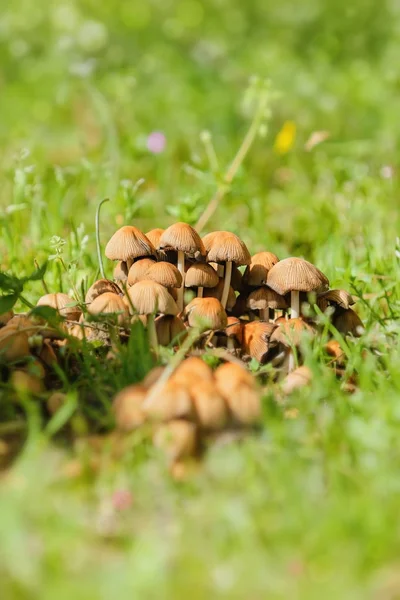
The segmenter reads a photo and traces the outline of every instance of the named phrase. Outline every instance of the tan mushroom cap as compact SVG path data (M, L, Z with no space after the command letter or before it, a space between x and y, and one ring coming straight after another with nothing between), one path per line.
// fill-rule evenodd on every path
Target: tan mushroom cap
M197 445L197 430L195 424L181 419L175 419L166 424L160 425L153 435L153 442L156 447L163 451L169 463L175 463L180 460L191 457L196 453Z
M288 307L285 297L278 294L275 291L268 287L262 287L255 290L249 294L247 301L247 307L253 310L263 310L267 308L274 309L287 309Z
M126 316L128 315L128 311L126 305L123 300L121 296L112 292L105 292L98 296L89 304L88 308L88 312L93 315L119 313Z
M156 256L156 250L152 244L145 235L140 230L133 226L124 226L117 230L106 245L105 253L106 257L112 260L124 261L133 260L140 257L151 256Z
M153 245L156 248L158 248L159 242L161 237L165 230L161 228L156 228L149 231L145 234L148 239Z
M186 272L185 279L185 287L192 288L202 287L207 288L212 288L218 285L219 281L218 275L214 269L209 265L204 263L195 263L190 266Z
M146 273L146 279L154 281L168 288L179 288L182 283L182 276L177 267L170 263L166 262L159 262L153 264Z
M234 421L241 425L252 425L259 421L261 417L261 396L259 388L255 379L251 374L239 365L232 363L225 363L217 368L215 372L216 385L219 392L225 400L227 404Z
M147 391L146 386L133 384L126 387L116 394L113 400L112 409L115 417L115 421L118 429L122 431L130 431L135 429L144 423L146 418L142 407Z
M190 393L193 403L196 419L200 427L207 430L218 430L224 427L228 419L228 412L226 404L222 396L218 390L213 380L203 380L200 385L195 380L190 387Z
M355 311L350 308L346 310L342 310L336 315L335 315L332 322L338 331L344 335L350 334L356 337L360 337L365 330L364 326L360 318Z
M78 320L82 313L80 309L76 304L76 301L68 296L67 294L61 293L51 293L43 296L37 301L37 306L48 306L57 310L60 314L62 316L69 320Z
M178 308L175 302L165 287L160 284L153 281L144 280L138 282L131 287L128 291L129 300L125 300L128 304L131 311L131 303L138 314L149 315L157 312L162 314L177 315L178 313Z
M139 281L147 279L147 273L150 268L157 262L152 258L143 258L133 263L129 270L128 275L127 282L129 286L133 285Z
M237 318L230 315L227 319L227 325L225 331L226 337L235 338L241 345L243 338L243 327L242 322Z
M277 256L271 252L265 251L254 254L251 258L250 265L247 266L243 276L246 284L252 287L257 287L266 284L268 273L275 264L279 262L279 260Z
M11 362L22 359L30 355L30 351L28 338L29 334L10 327L7 325L0 330L0 363L3 359L7 362Z
M105 279L100 279L92 284L88 290L85 297L85 303L89 304L95 300L98 296L106 292L110 292L118 295L122 293L122 292L118 285L112 281Z
M227 322L227 315L220 301L215 298L195 298L185 307L184 314L188 321L189 327L196 327L204 331L207 330L214 330L225 329Z
M261 363L265 358L270 346L270 341L272 338L273 333L276 328L276 324L260 321L256 321L243 324L242 331L243 338L242 345L242 351Z
M161 236L158 246L159 250L169 250L182 251L186 255L195 257L199 255L205 256L205 249L202 241L199 235L195 229L186 223L179 222L172 225L165 230Z
M11 310L4 313L0 314L0 327L1 327L5 325L13 318L14 314L15 313Z
M183 384L191 386L196 381L213 381L213 373L211 368L200 358L192 355L181 363L173 374L170 380L178 381Z
M271 336L271 341L280 343L286 347L296 346L296 347L300 346L303 334L307 332L312 335L316 334L314 328L307 323L301 318L296 318L286 319L282 317L274 321L277 326Z
M204 246L207 252L207 261L219 263L232 262L238 266L250 264L251 258L249 251L243 241L236 235L230 232L224 231L217 231L206 235L203 239Z
M168 421L177 418L191 418L193 415L193 410L192 401L187 387L178 381L174 381L170 378L158 391L157 395L154 398L154 390L158 383L148 389L148 394L153 397L151 404L145 407L145 412L148 417L156 421Z
M210 288L205 288L203 294L205 298L216 298L221 301L224 285L224 281L221 277L216 287ZM228 297L226 305L226 310L231 311L233 309L236 303L236 296L234 291L231 285L229 288Z
M113 278L115 281L119 281L124 282L127 280L129 269L127 263L123 261L118 261L113 271Z
M163 346L167 346L174 340L180 342L187 336L187 331L183 321L179 317L172 315L163 315L156 318L155 323L157 335L158 343Z
M291 291L308 292L316 291L316 292L325 290L330 285L327 277L314 265L303 259L294 257L281 260L272 267L267 276L267 285L279 294L284 295Z
M353 298L346 290L337 289L333 289L322 293L318 295L317 304L322 311L326 309L328 305L333 304L347 310L351 306L355 304L355 300Z
M289 395L294 391L310 384L312 380L312 373L307 366L300 366L287 375L281 384L282 390L285 395Z

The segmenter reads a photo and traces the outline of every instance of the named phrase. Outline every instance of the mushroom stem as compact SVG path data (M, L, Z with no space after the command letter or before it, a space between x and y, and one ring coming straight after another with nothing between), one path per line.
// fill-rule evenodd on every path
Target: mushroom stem
M154 314L152 314L147 316L147 324L149 340L150 347L156 351L158 346L158 341L155 323L155 318Z
M226 261L224 285L222 294L221 303L225 310L227 302L229 293L231 279L232 267L232 261Z
M300 314L300 295L299 291L291 291L291 318L298 318Z
M184 300L185 278L185 269L184 252L178 249L177 258L177 267L180 272L182 276L182 282L181 286L178 290L177 299L177 303L179 311L182 312L184 305Z
M290 350L288 360L288 373L291 373L295 368L295 359L294 354L292 350Z
M101 251L100 234L100 214L101 206L106 202L110 200L109 198L105 198L99 203L97 207L95 220L96 238L96 243L97 253L99 265L101 276L104 280L106 278L103 264Z
M270 322L274 322L275 318L275 310L271 308L269 308L269 318Z
M260 310L260 314L261 320L269 322L269 308L265 308Z
M204 297L203 296L204 287L200 286L199 285L198 290L197 297L200 298Z
M235 349L235 345L234 341L232 337L228 337L227 340L227 349L231 351L234 351Z

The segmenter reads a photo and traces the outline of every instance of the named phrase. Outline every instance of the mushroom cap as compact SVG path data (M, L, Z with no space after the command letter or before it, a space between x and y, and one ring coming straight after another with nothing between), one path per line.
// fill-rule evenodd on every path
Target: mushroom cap
M296 347L300 346L303 333L307 332L312 335L316 334L314 328L312 327L301 318L294 318L288 319L281 317L274 322L277 326L271 336L271 340L280 343L286 347L296 346Z
M118 261L113 271L113 277L115 281L120 281L125 282L127 279L128 275L128 271L129 271L127 263L123 261Z
M142 407L147 391L146 386L134 384L126 387L116 394L113 400L112 408L116 423L118 429L124 431L130 431L142 425L145 421L145 415Z
M190 265L185 275L185 287L191 288L192 287L197 287L212 288L218 285L219 281L218 275L214 269L209 265L205 263L195 263Z
M155 323L157 335L158 343L163 346L167 346L179 336L178 342L183 340L187 333L186 328L182 320L178 316L170 315L163 315L156 318Z
M182 283L182 276L180 272L177 267L170 263L166 262L159 262L153 264L146 273L146 279L154 281L168 288L177 288L181 287Z
M58 311L60 314L62 316L69 320L77 321L82 313L80 309L76 304L76 301L68 296L67 294L61 293L51 293L43 296L37 301L37 306L48 306Z
M144 280L136 283L130 288L127 293L130 299L125 299L131 310L131 303L138 314L146 315L152 314L157 312L163 314L174 315L178 315L178 308L175 302L165 287L160 284L153 281Z
M219 263L232 262L236 264L237 266L250 264L251 258L250 254L245 244L238 236L233 233L225 231L217 231L206 235L203 239L204 246L207 252L207 261Z
M284 309L288 308L288 306L285 297L278 294L275 291L268 287L260 287L249 294L247 301L247 307L253 310L262 310L267 308L276 309Z
M308 292L316 291L316 292L325 290L329 285L328 279L319 269L309 262L303 259L294 257L281 260L274 265L269 272L267 278L267 285L280 295L284 295L291 291Z
M202 241L199 235L195 229L186 223L179 222L172 225L165 230L161 236L158 246L159 250L170 250L181 251L190 256L196 256L200 255L205 256L205 249Z
M333 289L319 294L317 300L317 304L321 310L325 310L331 303L347 310L351 306L355 304L355 301L351 295L345 290Z
M145 407L145 412L152 420L161 421L168 421L177 418L191 418L193 414L193 410L192 401L187 387L180 382L170 379L159 389L157 394L150 405ZM147 390L149 395L154 394L154 385ZM159 385L156 382L155 386Z
M28 338L28 333L7 326L7 325L0 330L0 363L2 358L7 362L11 362L25 358L30 355L30 350Z
M218 283L216 287L210 288L205 288L203 294L204 298L216 298L221 301L224 285L224 279L220 278ZM228 297L226 305L227 310L230 311L233 309L236 303L236 296L234 291L231 285L229 288Z
M153 245L156 249L158 247L161 236L164 232L165 230L161 228L156 228L149 231L145 234L148 239Z
M147 273L151 266L156 265L154 258L143 258L133 263L129 270L128 275L127 282L129 286L133 285L139 281L147 279Z
M227 325L225 331L227 337L235 338L241 345L243 338L243 331L242 322L237 318L232 316L228 316L227 321Z
M274 331L276 328L276 324L260 321L252 321L244 324L242 330L243 337L242 346L242 351L262 363L265 359L270 347L270 340Z
M140 230L133 226L123 226L115 232L106 245L105 253L106 257L112 260L117 260L124 261L133 260L140 257L149 256L156 256L156 251L153 245L144 234Z
M217 389L224 399L235 422L246 426L254 424L260 420L261 416L261 396L258 385L255 379L247 370L236 364L232 363L225 363L217 368L215 372L215 378Z
M275 264L279 262L279 260L277 256L271 252L265 251L254 254L251 258L250 265L247 266L243 276L245 282L248 286L257 287L266 284L268 273Z
M356 337L360 337L365 330L364 326L360 318L355 311L350 308L346 310L341 310L337 315L335 314L332 322L334 326L338 331L344 335L350 334Z
M15 313L11 310L4 313L0 314L0 327L1 327L5 325L13 318L14 314Z
M282 390L285 395L289 395L295 390L309 385L312 379L312 373L307 366L300 366L287 375L282 382L281 386Z
M153 442L155 446L164 452L169 463L175 463L180 460L192 456L196 453L197 445L197 432L196 425L182 419L175 419L166 424L160 425L153 435Z
M211 368L200 357L190 356L181 363L173 374L170 380L178 381L183 384L190 386L192 385L194 381L213 381L213 373Z
M214 330L225 329L227 322L227 315L220 301L215 298L195 298L185 307L184 314L188 321L189 326L199 328L204 331L207 330Z
M222 396L218 390L213 380L203 380L200 385L195 380L190 387L190 393L193 403L197 422L201 428L208 430L218 430L224 427L228 419L228 412L226 404Z
M112 281L105 279L100 279L93 283L88 290L85 297L85 303L88 304L92 303L98 296L106 292L110 292L117 295L122 293L122 292L118 285Z
M90 314L95 316L103 314L118 314L118 324L123 325L128 315L128 309L122 297L112 292L105 292L94 299L92 303L88 305L88 311Z

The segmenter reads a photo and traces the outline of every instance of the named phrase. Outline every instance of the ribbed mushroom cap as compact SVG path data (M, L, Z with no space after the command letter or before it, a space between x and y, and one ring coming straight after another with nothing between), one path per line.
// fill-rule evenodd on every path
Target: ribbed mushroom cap
M195 424L181 419L177 419L159 426L155 432L153 438L153 442L156 447L163 451L169 463L175 463L180 460L191 457L196 453L197 445L197 430Z
M112 260L118 260L122 261L135 260L136 258L148 256L156 256L156 250L152 244L145 235L140 230L133 226L124 226L117 230L106 245L105 253L106 257Z
M195 229L186 223L179 222L172 225L163 232L159 241L158 248L165 251L172 250L184 252L186 255L195 257L199 255L205 256L205 251L203 243L199 235Z
M69 320L78 320L81 314L82 314L80 308L76 306L76 301L71 298L66 294L60 293L53 293L51 294L47 294L41 297L37 302L37 306L48 306L57 310L60 314L62 316Z
M325 275L314 265L303 259L294 257L281 260L272 267L267 276L267 285L279 294L284 295L291 291L308 292L317 291L322 291L329 286L329 282Z
M244 275L243 274L244 281L248 286L257 287L266 284L268 273L275 264L279 262L278 257L274 254L267 251L259 252L252 256L250 264L246 268Z
M294 390L304 387L310 384L312 379L312 373L308 367L304 366L300 366L287 375L283 381L281 385L283 393L287 395L291 394Z
M212 288L218 285L219 281L218 275L214 269L209 265L204 263L195 263L190 266L186 272L185 279L185 287L191 288L191 287L195 288L200 287L208 288Z
M128 274L129 269L127 263L123 261L118 261L113 271L113 278L115 281L119 281L124 282L127 280Z
M192 401L187 387L178 381L174 381L170 379L161 388L153 399L150 405L145 407L145 414L153 420L160 421L168 421L177 418L192 418L193 414L193 410ZM148 390L149 395L155 394L152 386Z
M28 334L22 331L9 327L7 325L0 330L0 363L3 359L7 362L11 362L25 358L30 355L30 351L28 338Z
M200 358L192 355L181 363L173 374L171 380L179 382L190 387L194 382L213 381L213 373L211 368Z
M312 335L315 335L315 330L301 318L286 319L282 317L275 321L276 327L271 336L271 341L279 343L286 347L296 346L296 347L300 346L303 334L307 332Z
M182 283L182 276L177 267L170 263L166 262L159 262L153 264L146 273L146 279L154 281L168 288L179 288Z
M213 380L203 380L200 386L198 382L194 381L190 387L190 393L193 403L195 413L195 417L200 427L207 430L215 430L222 429L225 425L228 419L228 412L226 404L223 398L219 392Z
M364 326L361 320L355 311L349 308L349 309L340 311L337 315L335 315L332 322L334 326L338 331L344 335L350 334L356 337L360 337L365 330Z
M224 285L224 281L221 277L216 287L210 288L205 288L203 294L204 298L216 298L221 301ZM230 285L229 289L226 307L227 310L230 311L233 309L236 303L236 296L234 290Z
M222 263L230 261L236 264L237 266L250 264L251 258L249 251L243 241L236 235L230 232L224 231L218 231L206 235L203 239L204 246L207 252L207 261L210 262Z
M257 422L261 417L261 395L255 378L247 371L238 365L231 363L226 363L218 367L215 373L215 378L217 389L224 399L228 407L235 422L242 425L251 425Z
M161 228L156 228L149 231L145 234L148 239L153 245L156 248L158 248L160 239L165 230Z
M91 315L112 314L119 314L118 321L121 325L128 315L128 309L121 296L111 292L105 292L99 296L98 295L88 307L88 311Z
M145 421L145 415L142 407L147 391L146 387L137 384L127 386L117 393L113 400L112 408L114 415L116 424L118 429L124 431L130 431L142 425Z
M133 285L128 291L129 300L126 299L130 309L132 304L137 313L144 315L152 314L157 312L163 314L178 315L178 308L175 302L165 287L153 281L143 280Z
M105 279L100 279L92 284L88 290L85 297L85 303L90 304L96 298L100 295L106 292L114 293L118 295L122 293L122 292L118 285L112 281Z
M270 340L276 327L276 324L260 321L253 321L255 322L244 323L242 330L243 337L242 346L242 351L258 361L262 363L265 359L270 347Z
M329 290L318 295L317 300L317 304L323 312L330 304L336 305L346 310L356 303L355 302L351 295L347 291L338 289L332 289L334 290Z
M235 339L241 344L243 340L243 326L241 322L238 318L231 316L227 317L227 325L225 331L226 336Z
M267 308L276 309L284 309L288 308L288 306L285 297L278 294L275 291L268 287L262 287L255 290L249 294L247 301L247 307L253 310L263 310Z
M188 321L189 326L198 328L204 331L207 330L214 330L225 329L227 322L227 315L220 301L215 298L195 298L185 307L184 314Z
M128 273L127 282L129 286L133 285L139 281L147 279L147 273L150 268L156 263L154 259L150 258L142 258L144 259L137 260L130 268Z
M158 343L163 346L167 346L175 339L180 342L186 337L187 331L183 321L179 317L171 315L163 315L158 317L155 321Z

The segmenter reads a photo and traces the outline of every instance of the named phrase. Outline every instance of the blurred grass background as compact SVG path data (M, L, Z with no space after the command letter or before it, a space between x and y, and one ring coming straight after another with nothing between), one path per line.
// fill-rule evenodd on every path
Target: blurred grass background
M133 223L145 230L181 219L194 223L216 189L217 177L211 172L200 133L209 130L223 171L240 145L251 120L248 85L251 78L269 78L277 94L265 137L259 135L233 186L207 228L235 230L254 252L264 247L283 257L295 253L315 262L332 281L363 298L357 307L367 326L367 337L353 348L350 367L358 370L360 390L353 396L345 395L331 374L321 369L318 352L306 355L314 374L314 385L290 402L301 410L297 419L284 419L273 398L265 399L266 427L260 439L250 439L240 447L217 448L209 454L202 473L188 484L176 484L140 438L132 438L132 451L116 464L104 450L95 474L91 471L91 452L77 444L71 464L52 446L42 453L42 443L27 445L23 458L4 478L0 499L0 596L5 599L122 598L271 598L394 599L399 597L398 559L400 543L397 521L398 505L400 357L396 343L399 324L399 213L398 208L400 3L396 0L317 0L268 2L264 0L165 0L96 2L92 0L2 0L0 16L0 267L22 276L59 249L68 268L68 278L52 260L45 279L53 292L96 278L94 215L98 201L108 195L112 200L102 211L102 242L122 223ZM149 135L157 130L165 135L165 149L157 154L148 150ZM115 508L117 490L129 490L132 502L127 512ZM330 138L308 151L305 146L313 132L327 131ZM43 292L38 281L25 291L33 303ZM289 126L286 148L278 143ZM373 344L380 348L377 354L363 352Z

